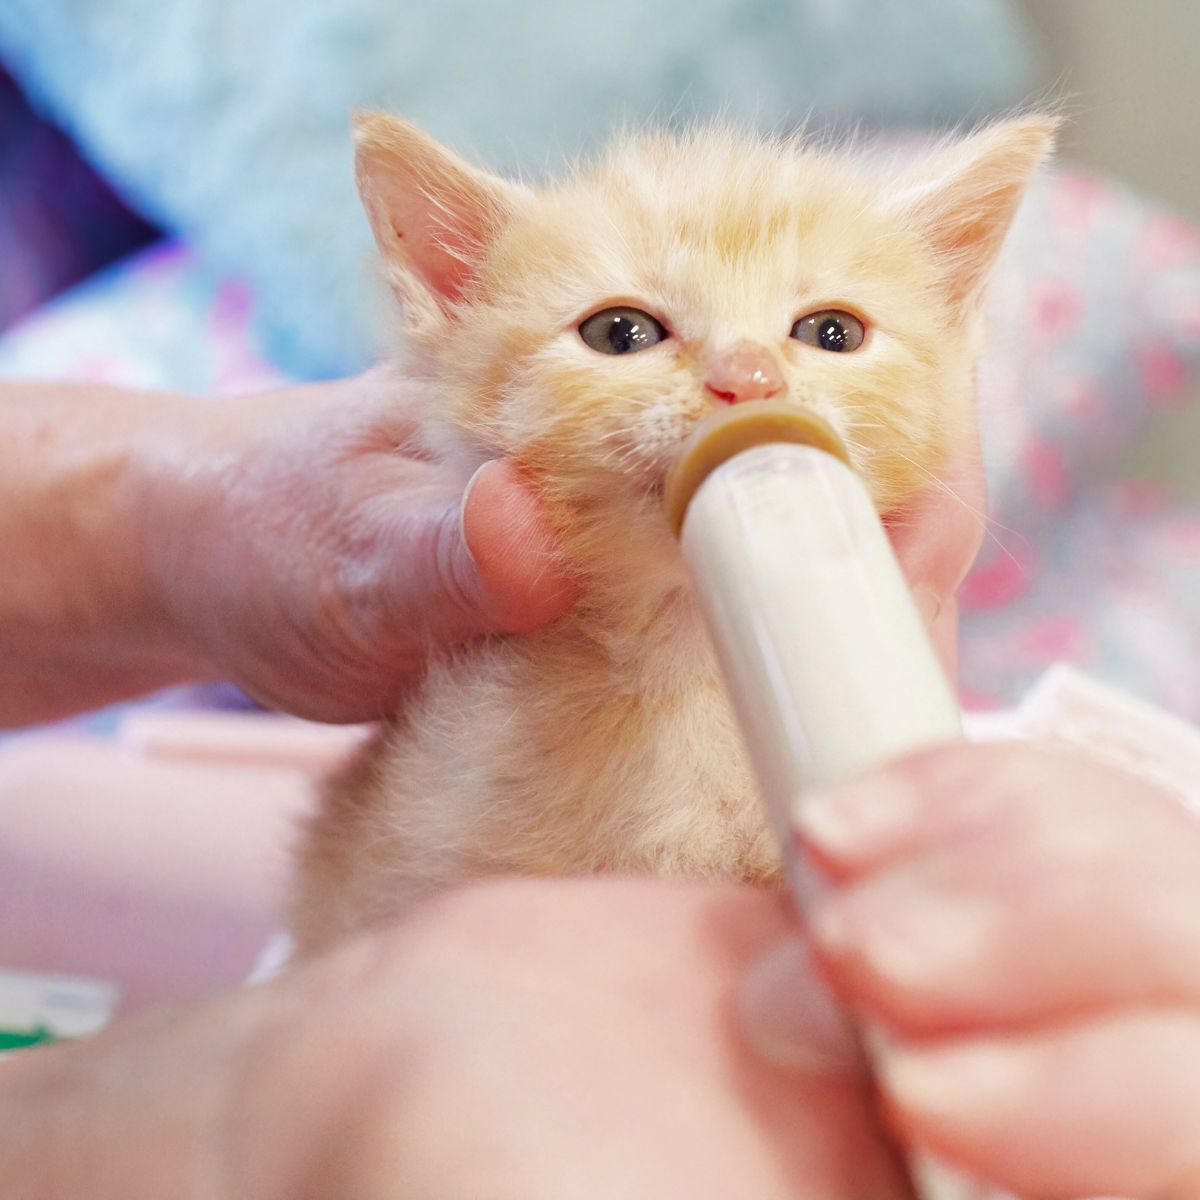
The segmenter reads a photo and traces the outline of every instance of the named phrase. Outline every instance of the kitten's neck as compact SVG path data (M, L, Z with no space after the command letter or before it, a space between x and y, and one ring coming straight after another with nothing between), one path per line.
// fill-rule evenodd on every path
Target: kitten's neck
M584 544L574 546L584 575L581 599L570 621L612 669L642 679L642 685L653 690L657 678L672 688L696 672L712 675L712 656L706 629L677 543L656 513L651 520L625 519L605 537L589 536Z

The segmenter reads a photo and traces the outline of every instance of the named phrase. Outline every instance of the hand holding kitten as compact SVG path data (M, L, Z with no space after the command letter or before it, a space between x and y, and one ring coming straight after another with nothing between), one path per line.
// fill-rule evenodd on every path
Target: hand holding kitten
M259 700L302 716L329 721L367 720L392 710L433 646L486 634L528 632L561 613L573 598L536 498L509 464L486 462L470 481L421 453L410 414L421 385L384 370L353 379L287 390L206 407L219 413L186 443L186 472L158 471L147 538L156 551L153 566L165 606L210 673L234 680Z
M746 967L788 929L779 899L753 889L610 879L493 881L441 896L395 925L346 942L337 950L270 981L184 1008L120 1022L93 1039L14 1056L0 1068L0 1107L6 1118L5 1152L0 1155L0 1195L134 1200L200 1193L216 1200L294 1200L298 1195L379 1200L607 1200L611 1197L784 1200L799 1196L904 1200L906 1193L838 1015L813 969L802 982L809 1023L804 1066L782 1071L756 1058L736 1035L728 1004Z
M537 500L510 466L486 462L464 500L467 477L420 454L411 413L422 388L399 375L374 372L357 378L220 401L97 385L0 382L0 556L11 568L0 594L0 623L10 636L0 669L0 727L46 720L170 685L208 679L232 679L259 699L300 715L338 721L374 718L393 707L433 646L492 632L527 632L560 614L572 601Z
M936 650L951 680L956 678L958 615L956 593L978 552L985 531L986 489L976 426L972 425L954 447L938 478L922 489L886 521L891 542Z
M378 369L359 378L240 399L212 425L219 435L196 437L182 492L177 477L162 493L159 545L173 546L159 575L183 628L218 675L230 677L262 701L299 715L335 721L375 718L394 707L433 646L487 633L528 633L565 612L575 592L535 493L507 461L489 461L467 483L418 449L415 405L425 386ZM897 553L946 665L952 672L958 620L953 596L982 538L983 477L972 430L939 481L917 494L891 530Z

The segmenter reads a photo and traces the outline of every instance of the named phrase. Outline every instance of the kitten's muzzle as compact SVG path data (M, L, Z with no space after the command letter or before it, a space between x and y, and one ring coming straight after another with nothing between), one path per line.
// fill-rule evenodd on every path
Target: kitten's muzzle
M748 339L710 355L705 365L705 388L721 404L734 404L750 400L766 400L780 395L786 388L782 367L776 355L768 347Z

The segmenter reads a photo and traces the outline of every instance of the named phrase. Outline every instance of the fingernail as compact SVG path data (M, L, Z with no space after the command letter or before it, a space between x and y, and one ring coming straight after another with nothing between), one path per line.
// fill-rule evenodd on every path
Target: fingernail
M468 503L472 492L476 484L483 474L493 465L490 460L477 468L470 477L465 487L460 503L458 513L458 522L461 544L473 566L478 568L478 563L470 545L466 530L466 515Z
M831 857L859 855L884 849L915 822L919 812L919 796L906 778L894 773L886 772L863 780L853 781L830 790L801 795L794 807L794 823L803 838Z
M783 943L753 967L746 976L736 999L736 1015L745 1041L756 1055L775 1066L821 1074L845 1074L861 1072L863 1065L853 1026L821 977L805 942L798 936Z
M1037 1094L1039 1069L1036 1057L1018 1046L993 1041L931 1050L906 1050L891 1044L875 1061L882 1087L899 1106L931 1116L961 1116L963 1110L1017 1111Z
M931 629L940 615L943 607L943 601L937 592L926 586L918 586L913 591L913 600L927 630Z
M897 889L885 889L865 900L863 896L829 901L811 914L808 926L812 938L832 957L854 956L876 976L900 987L929 986L932 982L950 980L977 971L980 959L994 943L1000 913L990 900L935 894L912 894L912 887L905 887L907 895Z

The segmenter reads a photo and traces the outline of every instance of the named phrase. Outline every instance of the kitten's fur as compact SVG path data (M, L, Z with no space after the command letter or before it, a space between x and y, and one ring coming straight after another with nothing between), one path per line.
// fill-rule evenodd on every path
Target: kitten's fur
M802 140L759 140L720 129L623 139L591 170L539 191L479 173L403 121L367 114L357 123L358 181L385 266L410 325L405 369L435 379L437 400L424 425L428 452L467 468L501 455L518 465L543 495L583 589L575 609L544 631L437 654L420 687L367 751L329 791L305 843L293 927L304 950L396 913L418 896L480 874L633 871L770 881L778 867L726 700L662 510L663 475L685 433L715 404L703 383L706 356L745 338L768 348L782 365L788 399L818 409L841 430L882 512L897 506L929 477L969 419L973 364L979 348L979 293L1031 171L1050 149L1053 122L1037 117L1003 123L934 150L918 168L887 172ZM590 350L577 333L582 318L620 302L654 313L673 336L651 350L615 357ZM845 308L864 318L869 337L855 354L835 354L788 339L797 318L825 308Z

